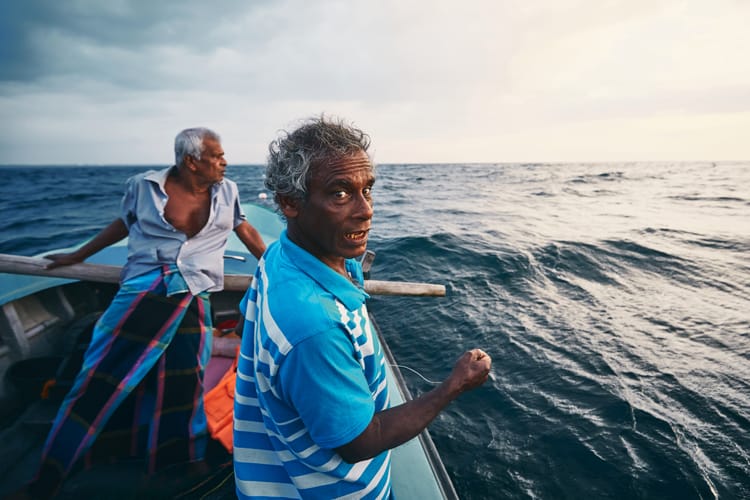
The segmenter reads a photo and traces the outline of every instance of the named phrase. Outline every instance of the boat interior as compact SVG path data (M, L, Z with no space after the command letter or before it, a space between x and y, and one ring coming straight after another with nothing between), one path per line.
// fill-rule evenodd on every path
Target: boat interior
M0 499L32 479L40 460L41 450L58 408L79 370L95 322L117 291L116 284L85 282L73 282L44 289L3 304L0 313L0 443ZM235 498L230 454L218 442L210 439L206 463L201 466L187 464L166 469L154 476L146 477L142 461L133 460L83 465L64 485L59 498ZM238 306L242 293L226 291L211 295L215 332L214 351L205 376L206 388L214 386L232 364L239 338L234 335L234 325L239 318Z

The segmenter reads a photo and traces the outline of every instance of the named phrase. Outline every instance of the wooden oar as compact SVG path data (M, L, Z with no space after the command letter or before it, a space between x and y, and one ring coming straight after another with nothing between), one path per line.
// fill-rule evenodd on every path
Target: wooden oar
M59 267L49 270L45 268L51 261L43 258L28 257L5 254L0 254L0 272L5 273L67 278L88 281L111 283L118 283L122 267L109 265L82 263ZM446 286L426 283L365 280L365 291L372 295L430 296L446 296ZM245 291L253 278L249 275L245 275L225 274L224 289L231 291Z

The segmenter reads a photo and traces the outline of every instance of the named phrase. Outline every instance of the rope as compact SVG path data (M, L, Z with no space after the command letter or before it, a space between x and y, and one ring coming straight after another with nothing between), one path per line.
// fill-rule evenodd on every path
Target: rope
M391 364L390 366L408 370L412 372L429 384L434 385L440 385L441 383L442 382L434 381L428 379L419 372L416 370L405 365L395 364Z

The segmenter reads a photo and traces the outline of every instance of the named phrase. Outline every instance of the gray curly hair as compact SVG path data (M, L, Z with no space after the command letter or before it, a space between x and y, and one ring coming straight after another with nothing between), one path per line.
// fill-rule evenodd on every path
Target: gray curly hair
M370 145L370 136L342 120L322 117L309 119L292 132L282 131L280 136L269 144L269 154L266 171L265 186L274 193L277 204L280 195L302 200L305 199L312 169L321 164L362 151L366 153Z
M201 155L205 148L203 143L205 139L208 139L220 142L220 136L212 130L202 127L190 128L181 131L175 138L174 150L175 152L175 165L180 166L184 161L186 156L191 156L197 160L201 160Z

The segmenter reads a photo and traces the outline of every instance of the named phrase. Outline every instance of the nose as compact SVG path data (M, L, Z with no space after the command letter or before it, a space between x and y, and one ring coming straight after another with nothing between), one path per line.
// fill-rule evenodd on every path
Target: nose
M364 195L363 193L359 193L356 200L357 204L355 212L355 216L362 219L368 220L372 218L374 212L372 198Z

